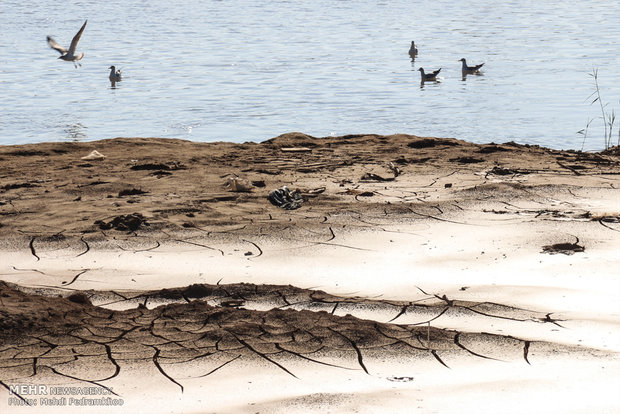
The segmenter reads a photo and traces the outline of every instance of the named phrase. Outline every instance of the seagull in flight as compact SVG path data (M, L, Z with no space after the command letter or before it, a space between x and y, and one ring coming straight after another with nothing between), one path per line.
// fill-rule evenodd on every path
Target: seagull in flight
M47 35L47 41L50 47L58 51L62 55L58 58L60 59L73 62L75 67L82 64L75 63L84 57L84 52L76 55L76 51L77 45L84 30L87 23L87 19L81 28L73 38L71 42L70 46L68 50L58 44L54 39Z

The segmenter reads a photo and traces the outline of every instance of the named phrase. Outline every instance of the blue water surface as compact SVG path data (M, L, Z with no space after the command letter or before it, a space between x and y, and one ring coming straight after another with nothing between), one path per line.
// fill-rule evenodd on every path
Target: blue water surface
M90 140L117 137L171 137L202 141L261 141L292 130L320 136L360 133L406 133L426 136L453 137L481 143L513 141L562 148L600 150L605 144L601 108L587 99L594 89L590 71L597 69L606 112L620 111L620 1L588 0L581 2L516 0L350 1L196 1L143 1L95 0L56 2L3 0L0 15L0 144L19 144L45 141ZM67 46L85 19L89 20L77 50L86 53L80 68L58 59L58 53L46 45L47 34ZM460 57L473 64L484 62L484 75L461 78ZM441 68L442 82L420 85L419 66L428 70ZM112 88L108 79L109 65L120 67L125 79ZM419 57L413 63L407 53L411 39L418 43ZM587 138L577 133L591 120ZM612 142L619 140L616 124Z

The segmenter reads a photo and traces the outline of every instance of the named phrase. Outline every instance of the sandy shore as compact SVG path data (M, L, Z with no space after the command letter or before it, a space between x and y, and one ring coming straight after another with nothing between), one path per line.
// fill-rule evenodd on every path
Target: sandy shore
M62 412L84 410L83 404L120 404L123 412L392 412L617 412L620 404L620 284L620 154L617 149L593 154L508 144L477 145L452 139L367 135L319 138L293 132L259 144L203 143L162 139L115 139L84 143L50 143L0 147L0 406L10 412ZM267 195L285 186L293 192L289 211L270 202ZM105 405L87 408L95 412L119 412L119 408ZM96 149L104 158L82 159Z

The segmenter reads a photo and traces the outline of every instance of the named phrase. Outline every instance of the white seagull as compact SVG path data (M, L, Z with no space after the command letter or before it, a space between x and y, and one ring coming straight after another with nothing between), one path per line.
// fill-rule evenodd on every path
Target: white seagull
M79 63L75 63L80 60L84 57L84 53L80 53L79 55L76 55L76 51L77 45L84 30L87 23L87 19L78 32L73 38L71 42L70 46L68 50L58 44L54 39L47 35L47 41L50 47L58 51L62 55L58 58L60 59L73 62L76 69Z
M465 58L461 58L460 60L462 63L462 73L465 74L480 74L480 69L484 64L484 63L477 65L472 66L468 66Z
M110 69L109 78L110 82L114 83L122 80L121 72L120 68L119 70L116 70L115 66L113 65L108 68Z

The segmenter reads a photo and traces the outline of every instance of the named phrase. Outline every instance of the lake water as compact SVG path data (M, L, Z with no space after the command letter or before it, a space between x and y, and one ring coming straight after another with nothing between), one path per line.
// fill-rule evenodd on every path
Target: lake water
M202 141L261 141L292 130L318 136L360 133L406 133L426 136L455 137L479 143L513 141L559 148L582 148L583 136L576 133L592 119L584 149L597 150L604 146L600 108L587 100L593 89L592 68L598 68L603 101L620 113L620 1L590 0L579 2L527 0L339 1L208 1L188 0L31 2L2 0L0 14L0 145L47 141L90 140L117 137L171 137ZM80 68L58 59L59 54L46 45L47 34L66 47L85 19L89 20L77 50L86 53ZM463 56L470 64L484 62L484 75L461 79L460 61ZM441 67L442 82L420 85L420 65L428 70ZM108 76L110 64L122 68L124 80L111 89ZM416 41L420 52L414 63L407 54L411 39Z

